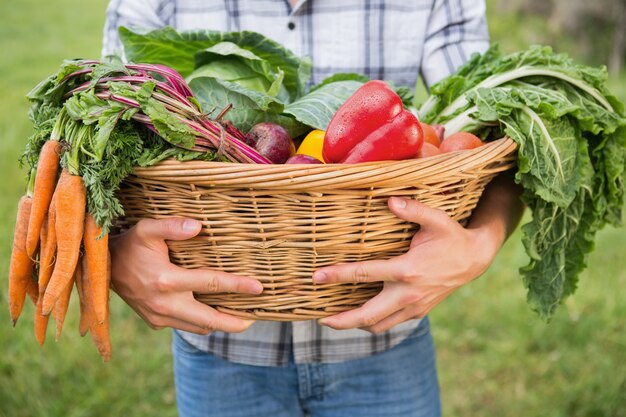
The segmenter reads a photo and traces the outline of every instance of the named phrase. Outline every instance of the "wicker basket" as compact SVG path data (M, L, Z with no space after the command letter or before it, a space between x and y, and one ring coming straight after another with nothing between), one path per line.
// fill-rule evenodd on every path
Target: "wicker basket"
M258 278L265 285L262 295L226 294L196 294L197 300L240 317L286 321L317 318L358 307L381 290L381 283L312 284L311 275L317 268L337 263L389 258L406 252L417 225L398 219L386 208L388 196L401 196L414 198L430 206L446 210L452 218L462 222L469 217L485 186L495 174L511 167L514 162L516 146L511 139L503 138L470 151L446 154L424 159L356 164L294 165L267 165L167 160L150 168L138 168L125 182L119 194L127 215L119 224L125 229L143 218L161 218L169 216L184 216L202 221L203 229L197 237L186 241L168 242L172 262L188 268L210 268Z

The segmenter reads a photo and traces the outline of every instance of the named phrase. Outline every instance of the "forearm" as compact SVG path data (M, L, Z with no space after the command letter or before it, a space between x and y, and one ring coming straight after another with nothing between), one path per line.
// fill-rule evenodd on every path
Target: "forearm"
M490 182L483 193L467 227L481 233L483 248L488 250L493 259L500 248L517 227L523 214L525 206L521 200L521 187L514 183L513 179L507 172L499 175Z
M454 4L445 0L435 0L433 4L426 31L426 40L422 51L421 74L425 84L429 87L457 70L457 68L469 59L474 52L483 53L489 46L489 37L485 13L486 8L484 0L460 0Z

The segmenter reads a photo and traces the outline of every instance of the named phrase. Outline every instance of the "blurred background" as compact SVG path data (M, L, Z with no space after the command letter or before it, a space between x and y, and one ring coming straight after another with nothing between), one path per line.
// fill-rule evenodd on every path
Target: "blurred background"
M7 305L6 282L17 200L25 188L24 173L16 162L31 131L24 95L42 79L55 71L64 58L98 58L107 0L4 1L0 2L0 174L0 250L0 417L37 416L174 416L176 412L171 366L169 331L152 331L115 295L112 300L112 325L113 359L103 364L90 339L78 336L78 302L74 297L61 338L56 344L49 332L45 346L39 347L33 335L32 304L27 304L16 328L11 328ZM519 234L513 235L487 274L455 293L430 315L437 347L444 416L626 417L626 304L623 300L626 283L626 229L607 228L599 233L596 247L581 278L577 293L563 304L550 324L541 321L526 305L525 292L517 269L527 263ZM491 36L507 53L541 42L584 63L609 67L611 89L622 101L626 101L626 7L622 0L487 0Z

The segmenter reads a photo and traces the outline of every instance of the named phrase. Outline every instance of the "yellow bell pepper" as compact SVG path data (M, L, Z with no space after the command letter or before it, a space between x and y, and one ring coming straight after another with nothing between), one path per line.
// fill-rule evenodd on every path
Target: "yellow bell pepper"
M299 154L311 156L323 162L322 150L324 141L325 131L321 130L313 130L305 137L300 145L296 151L296 154Z

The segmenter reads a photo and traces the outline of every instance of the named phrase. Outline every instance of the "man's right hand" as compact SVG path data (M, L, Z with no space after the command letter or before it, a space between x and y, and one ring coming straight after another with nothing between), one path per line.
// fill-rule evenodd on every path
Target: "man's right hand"
M262 284L257 280L224 272L204 269L188 269L177 266L170 262L166 240L185 240L197 235L201 229L201 223L195 220L179 218L157 219L143 219L128 231L111 239L110 243L111 257L111 287L128 304L154 329L170 327L199 334L207 334L212 331L241 332L247 329L253 322L222 313L196 300L192 293L229 292L251 294L260 294L263 289Z

